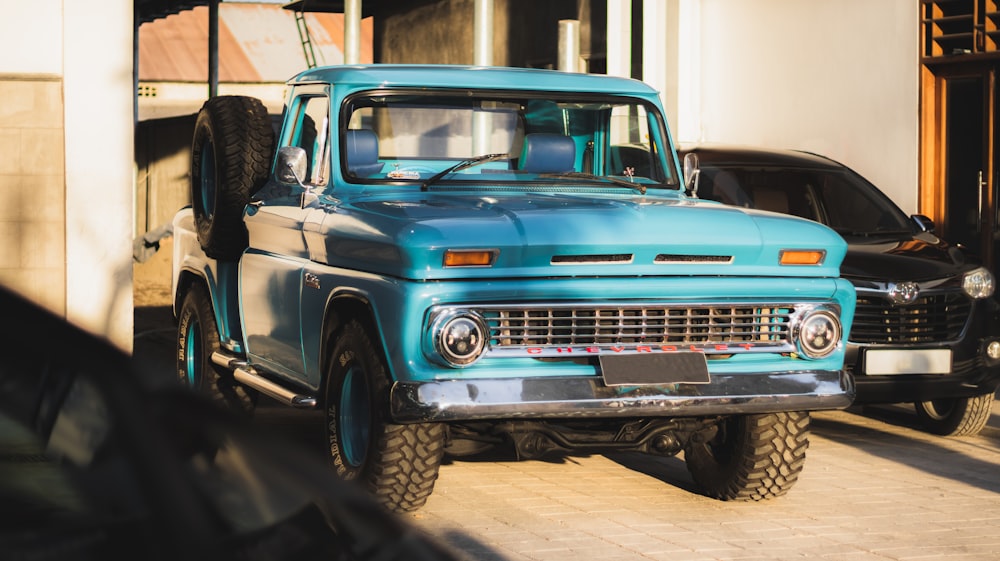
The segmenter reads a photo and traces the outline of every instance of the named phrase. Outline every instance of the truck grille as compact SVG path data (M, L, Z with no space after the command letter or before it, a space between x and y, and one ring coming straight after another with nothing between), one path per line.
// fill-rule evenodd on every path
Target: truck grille
M906 305L894 305L879 295L863 295L859 292L854 320L849 339L853 342L870 344L947 342L959 339L971 310L971 304L968 298L959 293L936 294L920 297L914 303Z
M594 306L483 308L478 310L487 321L491 348L550 346L600 346L630 344L667 344L676 345L709 343L730 344L761 342L785 343L790 341L791 317L795 307L788 305L773 305L761 306L742 304L717 306Z

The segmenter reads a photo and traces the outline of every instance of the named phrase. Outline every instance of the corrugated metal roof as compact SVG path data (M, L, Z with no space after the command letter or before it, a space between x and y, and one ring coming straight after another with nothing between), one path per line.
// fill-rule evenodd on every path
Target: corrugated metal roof
M209 0L133 0L134 11L140 23L145 23L200 6L205 6L209 4ZM263 0L272 3L281 4L286 10L298 10L306 12L326 12L343 13L345 8L344 0L295 0L288 2L281 0ZM362 0L362 16L366 17L374 15L378 0ZM393 0L394 5L405 4L405 0Z
M224 83L283 82L295 74L308 68L294 12L274 4L222 2L219 7L219 82ZM139 80L146 82L208 82L208 7L200 6L140 25L139 31ZM343 41L344 15L336 13L304 13L303 17L309 29L313 50L318 64L343 64ZM371 18L364 18L361 25L360 59L362 63L372 62L372 43L373 27Z
M208 0L133 0L133 6L134 12L140 23L145 23L190 9L196 6L203 6L208 4Z

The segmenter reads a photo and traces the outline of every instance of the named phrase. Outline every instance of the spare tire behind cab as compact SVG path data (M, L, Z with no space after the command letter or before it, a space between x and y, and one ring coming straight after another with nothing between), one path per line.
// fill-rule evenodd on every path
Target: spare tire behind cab
M274 141L274 132L266 109L260 100L244 96L217 96L206 101L196 119L192 146L191 197L198 238L202 248L208 256L218 259L230 260L237 259L248 244L247 232L241 216L253 193L262 187L269 175Z

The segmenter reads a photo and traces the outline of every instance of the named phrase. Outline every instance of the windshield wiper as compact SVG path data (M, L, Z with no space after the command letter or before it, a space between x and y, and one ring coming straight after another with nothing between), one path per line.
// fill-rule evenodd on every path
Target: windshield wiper
M509 154L503 153L491 153L482 155L461 161L441 171L424 181L421 186L421 190L425 191L431 184L435 183L446 176L453 173L467 168L501 159L509 159Z
M615 177L607 176L600 176L588 173L580 172L564 172L560 173L544 173L538 174L538 177L553 178L559 178L582 179L612 183L612 184L637 190L642 194L646 194L646 188L645 184L632 182Z

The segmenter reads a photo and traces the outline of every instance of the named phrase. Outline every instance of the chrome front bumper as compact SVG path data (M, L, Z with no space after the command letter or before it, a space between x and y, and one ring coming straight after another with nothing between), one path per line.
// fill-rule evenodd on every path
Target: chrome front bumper
M717 415L841 409L851 405L855 394L854 379L844 371L800 371L780 373L713 374L711 383L632 386L608 386L598 377L443 380L428 382L395 382L391 392L391 417L400 423L525 418L695 417Z

